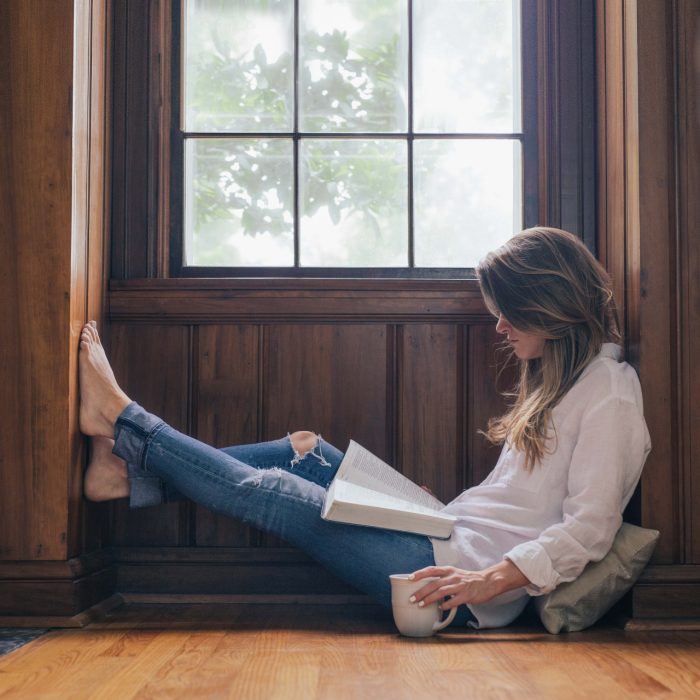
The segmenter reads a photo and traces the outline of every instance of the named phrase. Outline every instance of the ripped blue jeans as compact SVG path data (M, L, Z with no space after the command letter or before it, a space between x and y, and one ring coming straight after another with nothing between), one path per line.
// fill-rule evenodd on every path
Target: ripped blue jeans
M337 576L387 607L391 607L389 574L410 572L434 564L432 545L427 536L325 521L320 516L326 489L338 469L343 453L319 439L314 450L301 457L294 450L288 437L270 442L217 449L178 432L133 402L122 412L116 423L114 453L127 462L130 481L130 503L132 507L152 505L186 497L215 512L226 515L275 535L304 551ZM473 616L463 605L452 624L463 624Z

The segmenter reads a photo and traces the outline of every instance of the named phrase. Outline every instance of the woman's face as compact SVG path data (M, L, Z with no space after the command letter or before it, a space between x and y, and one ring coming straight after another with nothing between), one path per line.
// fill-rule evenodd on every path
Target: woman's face
M497 332L506 335L507 339L513 348L515 355L522 360L528 360L541 357L543 352L545 340L543 337L523 332L516 329L500 314L496 327Z

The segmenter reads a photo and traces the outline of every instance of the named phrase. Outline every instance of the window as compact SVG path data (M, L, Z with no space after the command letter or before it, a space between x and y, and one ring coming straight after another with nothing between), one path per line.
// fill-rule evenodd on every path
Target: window
M183 0L179 15L179 92L173 99L172 218L171 266L176 273L197 276L217 271L228 275L461 276L487 251L535 220L524 212L523 175L535 138L534 119L524 107L535 103L523 97L522 22L520 0L244 0Z

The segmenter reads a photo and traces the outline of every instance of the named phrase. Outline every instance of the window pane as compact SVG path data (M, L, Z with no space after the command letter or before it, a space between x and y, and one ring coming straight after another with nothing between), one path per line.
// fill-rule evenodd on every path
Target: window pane
M293 170L291 139L191 139L186 142L185 173L185 266L294 266L292 186Z
M300 204L300 261L303 266L357 267L407 266L407 154L405 140L314 140L301 141Z
M416 132L449 133L467 132L478 133L516 133L520 131L520 41L519 0L414 0L414 47L413 52L414 74L414 128Z
M405 131L407 123L406 93L407 47L407 0L307 0L300 3L300 127L302 131L371 132Z
M474 267L485 253L504 242L522 227L521 180L521 147L519 141L505 140L443 140L417 140L414 145L414 194L415 262L418 267Z
M184 100L183 111L186 131L195 132L227 131L232 132L291 131L293 120L293 0L247 0L243 2L230 2L226 0L185 0Z

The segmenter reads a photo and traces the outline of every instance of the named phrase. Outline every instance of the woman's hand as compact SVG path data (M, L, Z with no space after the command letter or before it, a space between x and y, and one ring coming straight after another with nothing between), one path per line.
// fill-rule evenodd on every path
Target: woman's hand
M444 610L468 603L476 604L484 603L505 592L528 585L530 582L518 568L509 560L505 560L482 571L468 571L449 566L433 566L418 570L410 576L414 580L438 576L438 580L429 582L415 593L412 599L417 605L427 605L446 597L450 597L439 606Z

